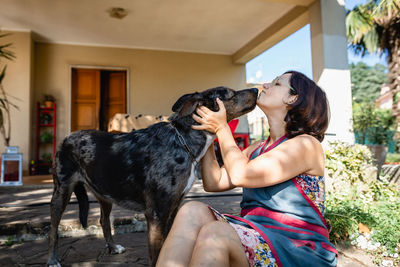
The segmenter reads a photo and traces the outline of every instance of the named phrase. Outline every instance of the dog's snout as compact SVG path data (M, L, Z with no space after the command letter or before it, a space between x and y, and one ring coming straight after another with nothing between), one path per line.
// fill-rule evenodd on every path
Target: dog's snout
M250 91L251 89L254 93L258 94L258 91L260 91L256 88L250 88Z

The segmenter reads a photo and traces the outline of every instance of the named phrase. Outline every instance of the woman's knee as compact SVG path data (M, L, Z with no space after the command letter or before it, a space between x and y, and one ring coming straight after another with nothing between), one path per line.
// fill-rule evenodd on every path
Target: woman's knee
M201 228L198 237L198 242L206 242L204 243L210 242L214 243L217 245L222 245L222 243L228 243L232 241L233 240L237 241L238 239L236 232L233 229L230 225L224 222L219 221L215 221L206 224Z
M195 201L191 201L186 203L179 209L177 216L183 216L193 218L198 218L200 219L205 217L206 218L213 218L213 216L210 210L207 205L201 202Z
M201 202L195 201L191 201L186 203L179 209L175 221L184 221L191 224L199 224L202 226L208 223L216 220L214 216L211 212L207 205Z
M249 266L249 264L242 244L238 235L234 229L227 223L219 221L215 221L207 224L202 227L198 235L195 246L199 250L206 249L209 253L214 252L214 256L219 255L224 255L229 257L229 266Z

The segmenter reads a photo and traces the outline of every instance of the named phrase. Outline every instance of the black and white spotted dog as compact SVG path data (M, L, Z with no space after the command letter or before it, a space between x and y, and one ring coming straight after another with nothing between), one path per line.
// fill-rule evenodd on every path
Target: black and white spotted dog
M101 207L101 216L100 220L107 245L112 253L121 253L125 251L123 247L114 243L112 236L109 216L114 203L125 208L145 213L148 227L148 241L150 264L154 267L160 250L183 198L190 189L195 179L195 168L216 136L206 131L192 130L191 125L196 124L192 116L198 106L203 105L214 111L218 110L217 97L222 100L226 108L228 121L240 116L255 108L258 90L254 88L237 91L224 87L216 87L200 93L187 94L179 98L172 108L173 114L169 117L170 122L161 122L140 130L134 130L130 133L116 134L92 130L76 131L64 139L56 155L54 166L54 190L51 202L51 229L49 235L49 255L48 266L60 266L56 251L59 222L72 193L76 194L79 203L80 219L81 224L86 228L89 204L86 188L92 191L96 197Z

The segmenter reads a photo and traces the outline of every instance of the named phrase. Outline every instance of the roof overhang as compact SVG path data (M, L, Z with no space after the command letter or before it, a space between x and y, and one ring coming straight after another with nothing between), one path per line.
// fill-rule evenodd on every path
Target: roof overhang
M308 23L308 7L316 0L184 0L150 0L146 1L132 0L121 0L117 2L105 0L71 0L65 1L43 0L2 0L0 12L0 29L14 31L31 31L35 42L131 48L201 53L231 55L234 63L243 64L288 36ZM109 11L114 7L125 8L126 16L121 19L111 17Z

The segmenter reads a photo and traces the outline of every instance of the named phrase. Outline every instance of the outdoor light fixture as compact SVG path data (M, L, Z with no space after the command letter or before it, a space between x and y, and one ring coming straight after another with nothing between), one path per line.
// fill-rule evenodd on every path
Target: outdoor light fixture
M19 152L18 147L14 146L6 147L6 153L3 153L1 159L1 180L0 185L9 185L13 186L18 185L23 185L22 180L22 153L17 153Z
M113 7L108 10L108 12L110 16L110 17L120 19L124 18L128 13L129 12L125 9L120 7Z

